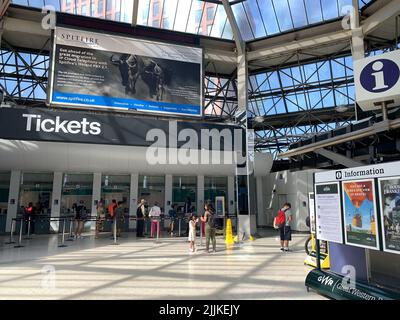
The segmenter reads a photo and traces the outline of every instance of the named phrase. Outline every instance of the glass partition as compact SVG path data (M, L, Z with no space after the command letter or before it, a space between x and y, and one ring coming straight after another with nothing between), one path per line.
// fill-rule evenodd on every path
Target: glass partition
M144 199L151 208L156 201L160 207L162 212L164 212L165 194L165 176L154 176L140 175L139 178L138 194L139 196L138 200Z
M8 172L0 172L0 233L5 232L7 213L8 204L9 190L10 180L11 174Z
M63 179L62 193L61 200L61 214L70 214L74 213L73 208L75 204L78 205L81 200L86 208L88 213L92 212L91 211L92 198L93 188L93 174L64 174Z
M197 207L197 176L173 176L173 203L177 205L177 212L183 214L190 212L196 212L198 208ZM190 211L187 210L189 206Z
M117 202L122 201L123 203L124 212L127 214L129 213L129 208L130 202L129 204L130 188L130 175L102 175L102 182L101 197L105 203L105 208L107 208L114 198Z
M9 191L10 180L11 174L8 172L0 172L0 214L6 214L7 212L8 203Z
M34 207L36 214L50 214L52 193L53 181L53 173L21 173L21 181L19 199L19 204L20 208L27 207L31 202Z
M228 208L228 178L226 177L207 177L207 175L204 179L204 197L205 203L209 203L208 202L212 203L215 208L215 199L217 196L221 196L225 197L225 210L229 209Z

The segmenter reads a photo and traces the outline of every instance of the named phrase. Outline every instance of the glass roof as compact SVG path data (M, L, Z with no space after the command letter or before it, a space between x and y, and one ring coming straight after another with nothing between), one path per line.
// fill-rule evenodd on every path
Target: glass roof
M232 9L244 39L247 41L274 35L284 32L335 19L346 14L345 7L351 5L352 0L243 0L232 3ZM221 2L216 0L210 2L199 0L139 0L139 6L137 18L138 24L147 26L227 39L233 39L232 30ZM65 12L129 23L132 22L133 0L11 0L15 4L31 6L41 8L45 5L53 5L57 11ZM359 0L360 8L375 0Z
M290 67L249 76L249 110L253 116L266 115L273 115L332 107L341 106L354 105L355 96L353 78L353 65L351 56L346 56Z

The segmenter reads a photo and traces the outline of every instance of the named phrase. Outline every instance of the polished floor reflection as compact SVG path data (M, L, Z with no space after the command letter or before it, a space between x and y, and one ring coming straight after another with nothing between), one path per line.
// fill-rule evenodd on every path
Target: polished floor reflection
M7 237L0 238L0 299L233 299L323 299L319 295L307 292L304 285L305 276L310 269L302 264L305 257L303 246L306 235L295 234L291 253L281 253L275 231L263 231L264 237L232 249L226 249L222 238L218 238L218 252L214 254L204 254L204 246L198 246L198 252L190 256L185 238L165 238L156 243L150 239L137 239L130 233L119 239L119 245L111 245L112 241L108 236L97 240L90 235L72 242L67 242L68 248L58 248L59 239L56 235L48 236L37 236L33 239L24 241L25 247L17 249L10 245L6 245Z

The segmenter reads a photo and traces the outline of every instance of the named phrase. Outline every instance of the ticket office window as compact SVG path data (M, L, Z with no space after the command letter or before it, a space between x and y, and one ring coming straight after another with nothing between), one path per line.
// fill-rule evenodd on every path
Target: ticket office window
M139 183L138 190L139 200L144 199L149 207L153 206L157 202L160 208L162 212L165 212L164 208L165 198L165 176L157 176L139 175Z
M31 202L35 210L35 214L40 214L49 215L51 210L51 203L53 183L53 173L29 173L25 172L21 174L19 200L20 214Z
M129 214L129 210L130 184L130 175L106 175L102 174L102 180L101 197L105 205L106 210L113 200L116 200L116 202L122 201L122 204L125 214Z
M173 203L177 205L177 210L178 214L185 214L187 210L185 210L186 206L191 208L190 212L197 212L197 176L173 176Z
M82 200L82 204L86 207L88 215L90 214L93 194L93 174L63 174L63 181L61 201L61 213L64 215L75 214L74 207L77 206Z
M11 176L10 172L0 172L0 215L4 214L4 216L7 212L8 205L9 191L10 182Z
M9 192L10 180L11 176L10 172L0 172L0 233L5 232L6 224L7 212L8 204Z
M226 177L207 177L207 175L204 179L204 197L205 203L211 203L215 208L215 198L219 196L223 196L225 199L225 210L228 210L228 178Z

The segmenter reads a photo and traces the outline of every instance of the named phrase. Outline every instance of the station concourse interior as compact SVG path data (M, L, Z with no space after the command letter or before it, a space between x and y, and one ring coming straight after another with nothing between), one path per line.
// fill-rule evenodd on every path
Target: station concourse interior
M183 300L263 300L400 299L400 0L106 0L0 0L0 300L93 300L108 299ZM331 281L345 279L351 275L355 288L336 286L330 291ZM281 212L284 217L284 225L276 225ZM213 253L212 232L216 234L216 249ZM196 249L188 246L193 237Z

